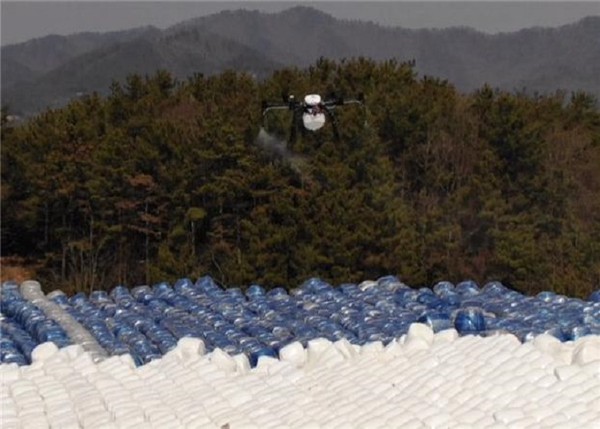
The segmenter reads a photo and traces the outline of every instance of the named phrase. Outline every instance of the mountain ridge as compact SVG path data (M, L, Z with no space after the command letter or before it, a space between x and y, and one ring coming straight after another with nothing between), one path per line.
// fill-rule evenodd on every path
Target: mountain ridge
M93 92L106 93L112 79L122 80L130 73L151 74L158 68L166 69L180 79L198 72L212 74L231 68L250 72L260 78L284 66L304 67L312 64L320 57L336 59L364 56L378 60L393 59L400 61L416 60L415 70L420 74L447 79L463 92L471 91L485 84L507 90L523 90L546 93L558 90L571 91L586 90L598 98L600 91L600 43L600 16L589 16L575 23L553 28L534 27L510 33L488 34L466 27L415 30L380 25L371 22L342 20L310 7L297 6L275 14L244 10L225 11L207 16L192 18L162 30L149 26L119 32L99 33L79 33L68 36L51 36L2 47L2 98L16 114L30 115L50 106L61 106L78 92Z

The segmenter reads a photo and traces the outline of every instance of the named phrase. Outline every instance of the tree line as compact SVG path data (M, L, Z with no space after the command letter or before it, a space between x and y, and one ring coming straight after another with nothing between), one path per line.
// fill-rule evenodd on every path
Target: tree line
M260 82L248 74L230 71L211 76L197 74L182 82L163 69L150 76L131 75L123 82L113 82L108 97L90 94L56 110L48 110L25 123L13 127L2 113L2 255L24 256L38 263L37 277L48 290L59 288L69 292L109 289L118 284L131 286L209 274L225 286L246 286L254 283L291 288L316 275L334 284L359 281L393 273L412 286L430 286L439 280L499 280L531 295L545 289L583 298L600 286L600 115L594 97L584 93L546 95L504 92L485 86L470 94L461 94L447 81L415 74L413 64L359 58L335 62L323 58L307 69L285 68ZM367 111L351 107L338 111L341 138L336 141L330 128L302 136L292 145L275 151L257 141L262 121L261 100L280 100L283 94L307 94L365 95ZM283 111L270 117L268 133L278 142L288 139L290 115Z

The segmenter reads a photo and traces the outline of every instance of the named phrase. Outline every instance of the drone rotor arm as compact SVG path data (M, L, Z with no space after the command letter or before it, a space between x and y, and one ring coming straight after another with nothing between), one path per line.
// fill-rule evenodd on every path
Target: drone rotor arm
M264 105L263 106L263 116L265 116L269 111L276 110L289 110L290 106L287 104L266 104Z
M338 99L335 99L331 100L327 100L322 103L322 104L325 108L332 109L338 106L340 106L344 103L340 103L340 100Z
M362 106L364 106L364 98L363 96L359 96L359 98L351 99L345 99L342 97L340 97L333 99L328 100L323 103L323 105L329 108L333 108L351 104L358 104Z
M333 110L338 107L342 107L348 105L357 105L361 107L362 113L364 117L364 122L366 126L367 121L366 117L367 113L367 110L363 94L359 94L358 98L346 99L340 97L328 100L323 103L324 108L332 119L332 123L335 131L337 127L337 122L333 114Z
M284 104L280 104L264 102L262 104L263 111L262 113L262 117L263 127L265 128L267 127L267 123L268 113L275 110L291 110L292 108L290 104L288 103Z
M343 105L354 104L364 105L363 101L362 101L358 99L348 99L343 101Z

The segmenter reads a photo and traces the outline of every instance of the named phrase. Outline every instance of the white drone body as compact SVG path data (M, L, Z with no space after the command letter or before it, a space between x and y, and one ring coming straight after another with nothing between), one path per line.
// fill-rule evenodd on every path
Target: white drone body
M325 100L318 94L308 94L303 97L302 101L297 101L293 95L290 95L284 103L269 103L263 100L263 118L264 128L266 128L267 112L278 109L285 109L293 112L290 135L290 142L295 141L297 127L302 126L302 129L314 132L321 129L326 124L328 115L331 122L336 140L339 140L339 136L336 118L333 111L335 108L350 104L358 104L362 106L364 115L364 106L362 96L358 99L353 99L333 98Z
M321 100L321 96L317 94L309 94L304 97L304 103L307 108L307 111L303 113L302 118L303 124L306 129L312 131L318 130L324 126L326 122L326 117L323 109L320 108Z
M321 96L317 94L309 94L304 97L304 102L306 106L310 106L311 107L316 106L320 104L322 100Z

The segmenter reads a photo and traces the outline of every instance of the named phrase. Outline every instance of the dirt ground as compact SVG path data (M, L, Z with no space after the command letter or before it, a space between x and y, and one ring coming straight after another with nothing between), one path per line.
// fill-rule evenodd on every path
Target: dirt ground
M26 280L32 280L36 278L35 266L28 262L24 259L19 257L0 257L0 281L3 282L11 280L20 283Z

